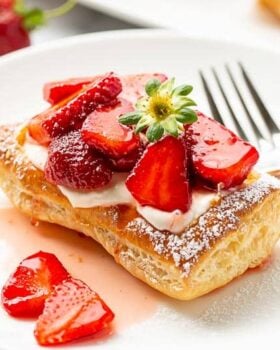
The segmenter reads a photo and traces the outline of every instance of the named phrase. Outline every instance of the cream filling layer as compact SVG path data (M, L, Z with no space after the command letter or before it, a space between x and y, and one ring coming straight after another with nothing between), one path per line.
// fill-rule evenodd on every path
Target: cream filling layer
M211 207L212 203L216 202L219 198L217 194L206 190L194 190L192 194L192 203L190 209L185 213L183 213L179 210L175 210L171 212L167 212L148 206L140 206L138 202L136 207L139 214L140 214L150 223L159 230L168 230L174 233L179 233L186 227L194 220L204 213Z
M135 200L127 189L125 183L127 177L127 173L115 173L110 183L101 189L89 192L81 192L72 190L63 186L57 186L65 197L66 197L74 208L89 208L99 206L107 206L121 204L130 204L136 207L137 212L142 216L153 226L159 230L168 230L174 233L180 232L191 222L208 210L213 202L217 200L217 194L206 190L193 191L192 198L192 203L190 208L186 213L182 213L179 209L172 212L167 212L148 206L142 206ZM43 171L44 170L48 155L47 148L38 144L28 137L23 147L26 155L34 166Z

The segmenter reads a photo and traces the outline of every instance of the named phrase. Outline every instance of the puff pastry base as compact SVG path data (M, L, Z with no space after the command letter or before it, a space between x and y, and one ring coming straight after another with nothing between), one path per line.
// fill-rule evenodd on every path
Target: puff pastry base
M27 158L21 145L22 140L16 131L16 126L0 127L0 185L15 206L24 213L35 219L58 224L81 232L97 241L113 256L115 260L133 275L159 291L176 299L189 300L200 296L226 284L250 268L256 267L269 256L280 235L280 181L274 177L267 175L248 181L243 188L232 192L201 216L180 234L156 230L130 206L123 205L82 209L72 207L56 186L45 181L43 172L34 167Z

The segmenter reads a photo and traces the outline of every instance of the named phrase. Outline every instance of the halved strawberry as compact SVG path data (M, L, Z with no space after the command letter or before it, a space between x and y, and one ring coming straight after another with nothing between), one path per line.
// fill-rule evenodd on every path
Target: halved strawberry
M43 313L38 319L34 333L37 340L40 345L51 345L65 343L83 337L92 335L102 330L107 327L114 317L113 313L103 300L84 283L78 279L69 278L56 287L51 297L46 300L45 307Z
M43 90L44 99L53 105L60 102L64 99L77 92L83 87L88 84L94 82L95 80L100 78L100 76L96 76L92 77L87 77L75 78L59 81L46 83ZM167 79L166 75L157 73L151 74L148 73L144 74L128 75L121 77L121 81L123 86L123 90L122 97L128 100L134 104L139 97L144 95L145 91L145 86L148 81L153 78L160 80L162 82Z
M192 155L192 165L194 173L199 179L203 181L204 185L215 188L218 184L222 184L224 189L241 184L247 176L257 161L259 157L258 151L252 145L238 137L234 133L223 126L213 119L205 116L198 111L198 121L186 127L186 139Z
M124 99L120 99L118 104L113 107L102 107L97 109L88 116L83 125L81 132L83 140L89 145L103 153L107 156L118 159L130 153L138 148L140 141L139 137L135 135L132 129L120 124L118 120L121 115L128 112L133 111L133 107L131 103Z
M52 140L48 148L48 159L45 168L45 176L48 181L54 184L64 186L74 190L84 191L88 191L105 186L111 180L112 172L106 160L98 153L82 140L80 133L80 131L72 131L67 134Z
M84 86L94 82L101 77L100 75L93 77L73 78L61 81L57 81L46 83L43 88L43 94L44 100L48 102L52 105L54 105L58 103L81 90Z
M95 110L98 105L105 105L115 100L117 95L121 92L122 88L120 79L111 74L97 81L92 83L81 90L74 96L72 95L67 99L63 101L42 113L32 118L28 126L29 133L39 144L47 145L55 137L74 129L80 128L83 121L89 114Z
M58 259L52 254L41 251L23 260L12 275L9 278L2 290L2 303L6 311L13 316L26 317L32 317L40 315L43 309L45 301L52 291L54 286L60 283L69 276L68 273Z
M191 202L191 191L187 173L187 157L185 147L182 140L171 136L167 136L159 141L148 146L127 180L126 185L128 189L136 200L142 205L147 205L152 206L158 209L171 212L178 209L185 213L189 209Z

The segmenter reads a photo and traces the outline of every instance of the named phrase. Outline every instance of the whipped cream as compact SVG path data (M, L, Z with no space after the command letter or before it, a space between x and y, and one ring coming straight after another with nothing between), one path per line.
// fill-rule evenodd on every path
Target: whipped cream
M172 212L167 212L148 206L142 206L135 200L127 189L125 183L128 173L115 173L112 178L111 182L106 186L101 189L88 192L81 192L70 189L64 186L58 186L61 192L69 201L74 208L90 208L98 206L108 206L122 204L126 204L134 206L140 215L148 221L153 226L159 230L168 230L174 233L179 233L191 222L208 210L213 202L219 199L217 194L206 190L194 190L192 196L192 203L190 208L186 213L182 213L179 209ZM27 136L24 146L24 151L27 157L35 167L43 171L47 162L48 152L46 147L40 145Z
M148 206L141 206L138 202L136 207L139 214L140 214L150 223L159 230L168 230L174 233L179 233L191 222L207 211L214 201L215 203L219 198L218 194L205 190L194 190L192 194L192 203L190 209L185 213L183 213L179 210L175 210L171 212L167 212Z
M69 201L73 207L78 208L87 208L99 206L108 206L122 204L131 204L134 200L132 196L125 185L125 181L128 175L125 173L115 173L112 178L109 184L99 189L89 192L80 192L69 189L63 186L57 186L63 194Z
M23 147L24 151L28 158L35 167L43 171L44 171L45 165L47 161L48 156L48 152L47 147L42 146L34 142L32 139L28 138Z

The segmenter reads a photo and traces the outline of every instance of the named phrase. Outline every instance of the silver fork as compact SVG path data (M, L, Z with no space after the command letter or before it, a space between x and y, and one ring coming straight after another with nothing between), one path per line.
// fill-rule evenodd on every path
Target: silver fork
M219 122L235 131L238 135L254 144L260 150L261 156L261 163L262 167L280 167L280 126L272 116L265 104L243 64L239 62L233 65L226 64L222 67L217 68L213 67L206 70L200 70L199 73L202 83L213 117Z

